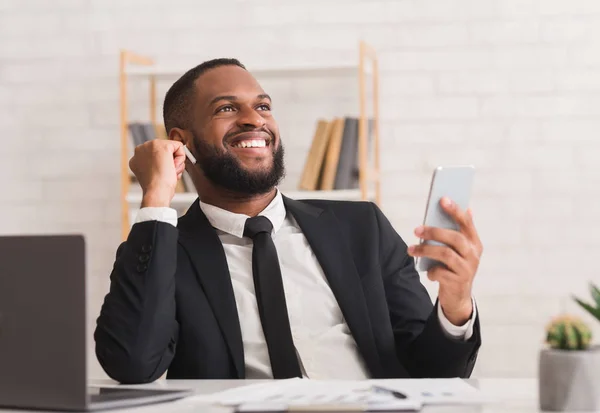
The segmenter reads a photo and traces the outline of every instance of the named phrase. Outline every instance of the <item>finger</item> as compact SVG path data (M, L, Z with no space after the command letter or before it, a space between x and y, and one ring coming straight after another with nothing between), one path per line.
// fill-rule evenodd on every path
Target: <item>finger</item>
M183 172L185 169L185 164L183 163L181 164L176 166L175 169L176 172L179 176L179 174L183 174Z
M423 244L412 246L408 249L409 255L416 257L426 257L438 261L446 266L451 271L456 274L468 273L466 261L458 255L458 253L452 249L446 246L442 246Z
M475 240L474 241L475 248L477 252L478 257L482 256L483 250L483 245L476 230L476 228L474 222L474 214L472 209L468 207L467 212L469 215L473 228L474 228L477 235Z
M182 146L181 146L173 153L174 161L176 169L182 168L186 168L185 167L186 156Z
M176 168L178 167L185 166L185 160L186 158L184 153L184 156L180 156L175 154L174 159L174 164Z
M177 152L176 151L181 149L182 150L183 143L181 141L175 140L168 140L164 141L161 142L164 142L169 146L173 152Z
M455 274L445 268L440 266L436 266L429 270L427 274L429 280L443 283L448 282L455 279Z
M165 141L168 146L169 150L173 153L173 157L176 158L181 158L185 160L185 153L183 149L183 144L181 143L182 142L169 140L170 141Z
M185 157L178 157L174 158L174 164L175 170L177 174L182 173L185 169Z
M479 239L478 238L477 232L474 226L472 218L467 212L463 210L453 201L449 197L444 197L439 201L444 211L459 225L460 231L464 233L467 237L467 238L473 242Z
M415 235L424 240L431 240L440 242L454 249L458 254L464 258L467 258L473 251L471 246L465 235L457 231L442 228L421 226L415 230Z
M173 154L175 158L180 158L185 160L185 152L183 148L183 145L179 145L174 151Z

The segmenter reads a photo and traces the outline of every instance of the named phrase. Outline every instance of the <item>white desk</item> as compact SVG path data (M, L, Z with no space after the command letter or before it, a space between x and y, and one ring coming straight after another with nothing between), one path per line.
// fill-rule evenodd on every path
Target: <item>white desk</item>
M495 401L482 406L426 406L422 411L426 413L524 413L538 412L537 397L537 381L533 379L479 379L467 381L481 390ZM230 411L229 409L203 406L195 403L193 399L182 399L177 401L121 410L112 410L112 412L127 413L225 413ZM255 382L257 381L226 380L220 381L208 380L204 381L196 380L160 380L151 384L131 387L170 388L193 388L197 394L205 394ZM110 381L92 381L91 385L115 385ZM0 413L24 413L23 410L16 411L0 410Z

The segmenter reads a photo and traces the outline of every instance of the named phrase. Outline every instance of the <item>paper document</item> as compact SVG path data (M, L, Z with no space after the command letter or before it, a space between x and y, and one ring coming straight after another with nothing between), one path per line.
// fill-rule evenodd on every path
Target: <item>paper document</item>
M458 378L450 379L400 379L370 380L370 383L383 386L390 389L411 394L412 397L419 398L424 405L457 404L479 404L491 401L480 390L472 386L462 379Z
M368 381L329 381L313 380L296 378L285 380L249 385L221 392L208 396L201 396L203 401L233 407L239 412L274 411L338 411L342 410L351 411L415 411L421 409L421 400L372 384Z
M295 378L286 380L270 381L239 387L208 395L194 396L195 400L217 405L232 407L239 412L276 411L403 411L418 411L424 405L459 404L480 404L485 401L480 391L461 379L397 379L356 381L352 380L316 380Z

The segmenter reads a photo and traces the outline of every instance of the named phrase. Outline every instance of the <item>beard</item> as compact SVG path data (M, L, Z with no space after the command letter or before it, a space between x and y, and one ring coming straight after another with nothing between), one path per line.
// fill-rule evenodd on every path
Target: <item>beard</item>
M267 193L280 183L285 175L284 158L284 149L280 139L277 149L271 144L273 159L273 163L270 168L256 171L251 171L244 168L236 157L227 150L223 151L199 138L194 133L193 138L193 144L199 166L208 180L226 190L245 196L261 195Z

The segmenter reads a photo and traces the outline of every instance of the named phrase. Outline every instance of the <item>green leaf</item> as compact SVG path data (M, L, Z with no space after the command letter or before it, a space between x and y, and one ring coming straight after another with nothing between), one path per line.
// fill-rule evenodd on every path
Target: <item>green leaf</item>
M594 317L600 321L600 308L596 308L589 304L584 302L579 299L575 298L575 301L583 308L587 311Z
M579 344L577 335L576 330L572 324L566 324L565 327L565 345L567 349L571 349L574 350L579 348Z
M590 283L590 287L591 293L593 298L596 303L596 307L599 308L600 308L600 289L594 285L595 284Z

